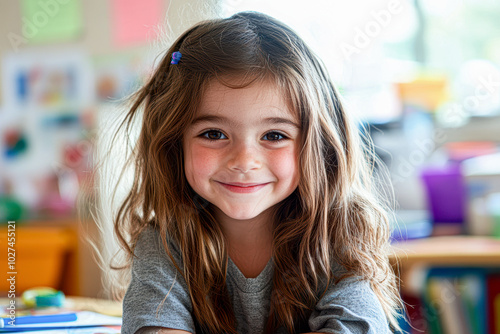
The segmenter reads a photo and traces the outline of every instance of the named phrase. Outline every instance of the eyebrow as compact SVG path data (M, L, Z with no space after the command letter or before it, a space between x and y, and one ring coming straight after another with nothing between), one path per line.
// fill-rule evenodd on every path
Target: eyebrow
M204 122L216 122L230 125L231 126L235 126L234 122L227 118L222 116L210 115L203 115L196 118L192 121L191 125L193 125ZM299 129L301 129L299 125L291 120L285 118L277 117L264 118L263 123L274 124L286 124L291 125Z

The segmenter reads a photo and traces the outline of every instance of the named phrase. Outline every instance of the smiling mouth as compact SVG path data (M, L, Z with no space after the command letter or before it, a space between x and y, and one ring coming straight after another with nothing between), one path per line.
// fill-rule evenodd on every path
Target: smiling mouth
M256 184L246 184L240 183L240 185L232 184L228 184L220 182L217 182L221 185L226 189L233 192L238 193L248 193L255 192L261 189L265 186L271 182L266 183Z
M240 187L244 188L249 187L257 186L266 184L268 183L246 183L248 184L242 183L226 183L220 182L220 183L231 186Z

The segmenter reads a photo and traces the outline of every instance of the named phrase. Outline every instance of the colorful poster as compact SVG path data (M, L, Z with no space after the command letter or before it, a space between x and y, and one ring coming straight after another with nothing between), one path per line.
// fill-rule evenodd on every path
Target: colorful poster
M4 104L7 113L26 113L30 110L34 110L38 113L45 113L58 112L67 108L79 109L95 101L93 91L93 72L87 54L80 49L59 48L50 50L27 51L7 53L3 56L2 63L3 70L1 79Z

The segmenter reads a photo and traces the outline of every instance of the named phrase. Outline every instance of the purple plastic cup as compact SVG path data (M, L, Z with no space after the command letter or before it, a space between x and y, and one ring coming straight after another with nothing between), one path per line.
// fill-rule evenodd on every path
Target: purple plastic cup
M427 197L427 204L432 215L433 223L463 223L465 219L465 209L466 203L465 184L459 163L454 163L448 165L439 167L431 166L426 167L422 170L420 175L425 186Z

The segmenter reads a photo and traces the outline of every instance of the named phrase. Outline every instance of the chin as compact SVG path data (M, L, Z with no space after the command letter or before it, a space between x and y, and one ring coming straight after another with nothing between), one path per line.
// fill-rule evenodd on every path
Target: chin
M257 217L265 211L266 210L260 210L255 213L255 211L238 209L239 208L234 208L230 210L221 210L223 214L227 216L229 218L236 220L248 220Z
M259 211L259 214L243 214L239 213L229 214L225 214L230 218L236 220L249 220L257 217L260 213Z

